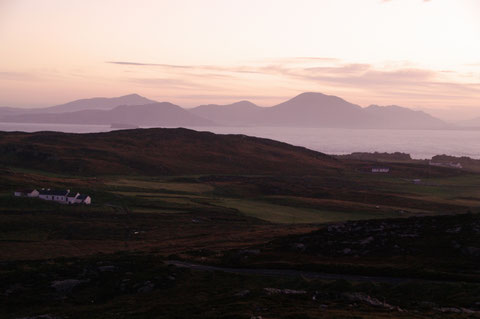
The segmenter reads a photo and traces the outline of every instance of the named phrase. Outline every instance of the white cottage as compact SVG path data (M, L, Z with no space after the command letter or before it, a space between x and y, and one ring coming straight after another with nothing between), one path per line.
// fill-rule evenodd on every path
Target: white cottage
M49 189L45 190L40 190L38 198L39 197L40 199L49 200L65 203L67 202L67 197L69 193L69 190L52 190Z
M39 192L35 189L31 190L31 189L27 190L22 190L16 191L14 192L14 196L19 197L37 197L39 196Z
M62 190L42 189L39 191L35 190L20 190L14 192L14 196L19 197L37 197L44 200L53 201L60 203L67 204L84 204L91 205L91 197L87 195L83 195L77 192L72 192L68 189L66 190Z

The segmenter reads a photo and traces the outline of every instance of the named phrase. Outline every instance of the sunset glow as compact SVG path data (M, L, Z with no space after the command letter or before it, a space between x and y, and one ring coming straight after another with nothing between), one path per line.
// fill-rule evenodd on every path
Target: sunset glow
M96 96L114 96L135 93L160 101L169 101L187 107L208 103L229 103L246 99L263 106L270 106L305 91L313 91L340 96L363 107L372 104L394 104L423 109L439 116L466 118L480 114L480 2L476 0L393 0L389 1L367 0L235 1L231 0L125 1L0 0L0 106L32 107L54 105L75 99Z

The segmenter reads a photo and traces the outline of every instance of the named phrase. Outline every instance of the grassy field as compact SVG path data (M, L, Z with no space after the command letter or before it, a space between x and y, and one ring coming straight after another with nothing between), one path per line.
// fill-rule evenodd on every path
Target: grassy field
M440 309L451 307L474 309L479 287L475 282L383 284L317 280L299 277L289 278L190 271L162 264L167 259L183 259L199 262L217 261L230 265L300 267L329 272L397 275L401 273L442 276L465 276L453 272L459 265L472 272L460 257L445 262L440 257L364 255L359 257L338 255L338 247L352 249L350 231L341 236L329 236L327 223L341 225L353 220L378 220L379 225L387 222L377 219L419 216L431 216L454 213L479 212L480 175L464 174L456 176L424 178L420 184L414 184L410 177L366 174L354 170L335 175L315 176L230 175L150 176L69 176L8 167L0 170L0 290L0 318L17 318L46 314L61 318L248 318L255 316L266 318L433 318L466 318L469 314L444 312ZM13 197L14 189L42 187L67 188L92 196L92 206L66 205L34 199ZM306 255L289 249L299 241L289 242L288 238L308 238L307 233L320 230L318 243L328 243L329 251L320 250ZM81 284L67 291L56 291L52 286L53 281L80 280ZM393 243L407 242L406 247L425 249L425 243L408 244L412 231L408 228L399 240L392 239ZM302 290L301 295L271 294L265 288ZM360 242L371 236L357 229L356 241ZM277 250L272 244L283 238L286 244ZM429 241L448 232L437 234L434 229L430 234ZM450 236L438 245L451 245ZM378 248L371 242L370 254ZM382 234L379 226L369 226ZM469 241L465 246L475 246Z

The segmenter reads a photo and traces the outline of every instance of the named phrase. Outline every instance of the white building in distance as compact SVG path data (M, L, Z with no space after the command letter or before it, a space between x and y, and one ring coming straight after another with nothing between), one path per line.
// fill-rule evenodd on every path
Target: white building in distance
M371 172L374 173L387 173L391 170L389 168L383 167L375 167L371 169Z
M63 190L42 189L38 191L34 189L35 190L22 190L14 192L14 196L19 197L37 197L43 200L53 201L64 204L82 204L91 205L91 197L87 195L78 193L70 192L69 188L68 190Z

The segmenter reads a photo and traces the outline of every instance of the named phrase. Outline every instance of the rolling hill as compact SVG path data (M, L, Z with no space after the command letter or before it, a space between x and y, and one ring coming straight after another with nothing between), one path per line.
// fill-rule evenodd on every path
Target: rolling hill
M72 112L84 110L107 110L112 109L120 105L141 105L155 103L157 102L135 94L130 94L125 96L109 98L101 97L77 100L63 104L44 108L24 108L0 107L0 117L11 115L36 114Z
M160 129L156 128L115 131L104 133L82 134L72 134L53 132L23 133L15 132L0 132L0 165L37 169L53 172L88 175L117 174L164 175L210 174L263 174L308 175L320 174L341 168L343 164L334 158L325 154L271 140L238 135L221 135L184 129Z
M476 129L480 128L480 117L477 117L470 120L465 120L457 123L459 126L467 128L476 128Z
M263 120L271 125L288 126L325 127L340 127L347 128L368 127L371 125L369 116L365 114L360 106L352 104L336 96L331 96L320 93L303 93L287 101L267 109Z
M115 98L98 98L75 101L61 105L40 109L26 109L0 108L0 121L7 122L37 123L88 124L100 124L123 123L142 126L191 127L210 125L211 126L250 126L344 128L413 129L446 129L450 128L446 123L426 113L398 106L382 106L372 105L366 108L348 102L338 97L320 93L308 92L298 95L287 101L271 107L260 107L248 101L243 101L226 105L218 105L212 104L199 106L192 109L185 109L167 102L158 103L147 99L136 94Z
M385 106L371 105L363 110L371 115L378 128L405 129L417 129L421 128L426 129L436 129L447 128L447 124L441 120L434 117L422 111L416 111L403 107L393 105L391 106Z
M73 112L28 114L5 116L2 120L6 122L35 123L53 123L76 124L104 124L109 125L113 123L124 123L133 125L144 126L199 126L212 125L213 123L206 119L201 118L176 105L166 102L161 103L155 103L135 106L127 105L118 106L111 110L85 110Z
M312 127L343 128L428 129L447 128L447 124L440 120L426 113L398 106L380 106L374 105L364 108L348 102L341 98L320 93L308 92L299 95L287 101L271 107L259 107L252 103L244 101L228 105L206 105L197 107L189 110L193 113L222 125L231 125L250 126L254 125L265 126Z
M202 105L188 110L194 114L210 120L221 125L254 125L260 116L261 117L265 109L254 104L248 101L242 101L227 105L215 105L217 104Z

